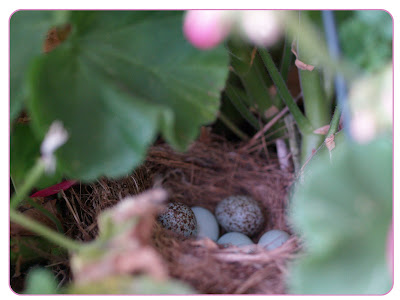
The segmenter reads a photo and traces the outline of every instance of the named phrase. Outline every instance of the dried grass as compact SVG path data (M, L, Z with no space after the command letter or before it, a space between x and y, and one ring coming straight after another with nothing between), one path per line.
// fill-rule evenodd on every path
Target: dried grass
M267 220L263 229L253 240L257 242L259 237L266 231L273 229L280 229L291 232L285 220L288 189L293 179L293 174L280 170L276 157L264 149L249 153L243 145L234 145L217 136L208 135L203 133L202 137L191 145L187 152L181 153L175 151L165 144L160 143L150 148L146 161L135 173L118 180L101 179L95 184L77 186L62 195L69 211L64 219L69 220L68 235L84 241L92 240L97 234L96 216L104 209L114 205L125 196L138 194L154 186L161 186L168 191L171 201L178 201L192 206L197 205L213 211L218 202L230 195L237 194L250 195L262 205ZM295 255L299 248L296 237L292 237L284 246L269 252L257 246L239 248L233 247L224 248L210 240L180 240L172 233L160 227L157 223L153 223L151 245L162 257L171 277L178 278L190 284L200 293L215 293L232 294L236 293L259 294L285 294L284 279L287 262Z

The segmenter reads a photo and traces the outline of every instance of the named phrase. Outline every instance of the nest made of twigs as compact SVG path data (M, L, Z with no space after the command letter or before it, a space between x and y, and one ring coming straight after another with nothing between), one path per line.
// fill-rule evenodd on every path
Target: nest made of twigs
M163 142L150 148L145 163L132 174L119 180L101 179L94 185L76 187L63 196L70 207L69 211L71 222L68 234L82 240L90 240L97 236L96 216L104 209L114 205L125 196L139 193L155 185L160 186L168 191L170 201L177 201L192 206L201 206L213 212L218 202L230 195L249 195L259 202L264 211L266 221L262 231L252 239L256 243L263 233L272 229L279 229L290 232L286 219L287 194L293 179L292 173L280 170L278 160L271 154L266 157L265 149L251 154L243 145L235 145L219 137L210 135L193 143L185 153L175 151ZM284 280L287 262L296 254L299 248L297 240L294 236L281 247L271 251L267 251L255 245L241 248L233 247L226 248L207 239L200 240L190 239L183 241L154 222L151 244L163 259L171 277L187 282L200 293L216 293L281 294L285 293ZM81 208L74 209L74 203Z

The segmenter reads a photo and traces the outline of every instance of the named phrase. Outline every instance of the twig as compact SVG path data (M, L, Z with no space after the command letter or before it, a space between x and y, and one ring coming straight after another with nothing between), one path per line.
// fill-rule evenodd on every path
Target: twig
M261 130L254 135L248 143L245 148L248 148L252 146L255 142L258 139L262 136L283 116L288 112L289 112L289 108L287 106L284 108L261 129L263 130ZM300 99L302 94L301 93L293 100L296 102Z
M240 139L244 140L248 140L248 135L243 132L232 122L223 114L220 111L219 118L233 133L235 133Z
M294 120L292 115L288 115L284 117L285 124L288 132L288 136L290 151L292 155L292 157L294 168L296 174L299 170L301 166L300 157L301 153L299 145L300 145L299 140L299 136L294 124Z

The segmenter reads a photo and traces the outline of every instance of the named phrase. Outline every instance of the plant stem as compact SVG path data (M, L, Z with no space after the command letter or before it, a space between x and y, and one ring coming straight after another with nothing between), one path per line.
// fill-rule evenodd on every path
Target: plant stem
M14 194L12 198L11 199L10 207L14 209L18 207L19 203L23 200L30 191L34 185L44 173L45 167L42 160L38 159L34 166L33 166L29 172L26 177L26 179L22 185L19 189L18 194L16 191Z
M326 138L336 133L337 130L339 125L341 113L341 110L338 104L335 109L335 111L330 124L330 127L326 136Z
M18 212L14 209L10 209L10 217L11 221L16 223L28 229L33 232L38 234L44 237L50 241L68 250L72 251L76 251L80 250L83 246L82 244L66 237L43 225L36 221L29 218Z
M320 41L324 39L320 34L307 19L303 19L301 23L299 23L295 13L288 12L282 15L282 20L285 24L288 33L293 39L297 39L299 32L303 32L302 38L303 40L303 51L307 53L309 58L312 58L312 64L322 68L326 68L330 73L341 73L346 80L353 80L356 76L358 72L353 66L345 63L345 61L332 58L329 54L326 44Z
M249 136L242 131L232 122L222 113L220 111L219 118L225 125L226 126L241 139L244 140L248 140L249 138Z
M326 39L329 52L333 59L338 60L341 58L341 51L337 32L335 22L334 16L332 11L326 10L328 11L322 11L322 14L325 32ZM343 115L343 119L344 127L345 132L349 130L349 126L345 126L349 123L350 118L348 104L346 100L347 98L347 85L342 74L338 73L335 77L335 86L336 96L337 102ZM350 132L347 132L347 136L350 137Z
M304 110L307 117L310 121L314 129L315 128L319 128L328 124L330 115L330 105L326 98L323 83L321 79L321 75L317 67L312 71L299 68L299 76L301 88L303 95ZM323 136L312 133L303 134L302 143L302 151L301 155L303 164L310 154L315 150L322 144L324 140ZM297 44L297 54L299 60L307 64L311 64L313 58L310 56L305 46L307 39L303 38L310 33L298 29ZM299 28L303 28L300 26L303 21L301 17L301 13L299 11Z
M260 48L259 52L264 63L273 81L277 88L279 94L293 116L296 122L301 133L304 134L313 133L313 128L309 120L304 116L295 102L288 89L283 79L273 61L271 56L266 49Z
M37 209L39 211L49 219L56 225L58 232L63 233L64 233L63 228L59 220L51 213L40 205L36 203L36 202L29 198L27 198L27 202L33 207Z

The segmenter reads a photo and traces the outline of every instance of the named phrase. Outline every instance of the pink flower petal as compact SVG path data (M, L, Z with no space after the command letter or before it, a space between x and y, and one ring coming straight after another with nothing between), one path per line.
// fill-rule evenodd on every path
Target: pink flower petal
M230 23L227 17L227 12L219 10L191 10L186 13L183 26L183 32L188 41L194 46L200 49L210 49L216 46L224 40L229 33L230 29Z
M33 194L30 196L31 198L42 197L46 197L51 195L56 194L62 190L66 190L72 186L78 181L74 180L67 180L62 182L46 188L38 191Z

